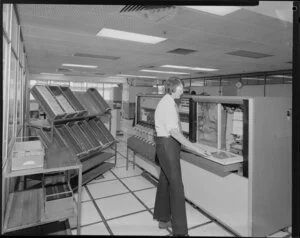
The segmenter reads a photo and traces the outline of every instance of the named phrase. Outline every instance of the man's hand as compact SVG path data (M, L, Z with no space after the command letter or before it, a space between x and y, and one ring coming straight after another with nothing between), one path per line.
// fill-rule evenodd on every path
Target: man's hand
M211 155L211 153L205 150L195 143L192 145L194 145L193 148L194 146L194 151L198 154L204 157L210 157Z
M197 154L198 155L205 157L210 157L211 155L212 154L208 152L202 148L201 147L199 144L195 143L190 143L189 146L183 146L183 148L185 148L187 150Z

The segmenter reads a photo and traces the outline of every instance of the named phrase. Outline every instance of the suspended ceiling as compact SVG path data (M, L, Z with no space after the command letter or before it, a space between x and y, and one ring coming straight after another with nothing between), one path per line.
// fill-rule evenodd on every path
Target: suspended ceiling
M38 4L16 4L29 66L29 72L33 74L62 72L67 75L82 75L103 78L112 77L120 74L155 76L159 79L165 79L171 75L146 72L140 72L144 69L185 72L190 74L178 76L182 78L280 70L288 70L292 68L292 2L268 2L260 1L259 6L245 7L225 16L220 16L191 9L181 6L157 10L145 10L129 12L120 12L125 5L60 5ZM106 39L97 37L96 35L103 27L167 38L167 40L154 45L121 40ZM166 68L159 67L167 64L220 69L215 72L207 72ZM97 69L70 68L62 66L62 63L96 65ZM168 52L177 49L187 49L195 51L189 54L177 54Z

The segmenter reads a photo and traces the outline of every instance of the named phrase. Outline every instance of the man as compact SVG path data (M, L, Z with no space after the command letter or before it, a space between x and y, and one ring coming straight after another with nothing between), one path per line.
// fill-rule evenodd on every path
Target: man
M166 94L159 102L155 111L155 127L157 135L156 148L158 158L161 169L154 207L154 219L158 219L160 228L167 228L172 226L173 234L175 236L187 236L188 234L184 191L181 174L180 157L180 150L182 145L199 154L207 154L204 150L192 143L184 137L181 131L180 120L177 106L174 99L179 99L183 93L183 84L179 78L175 77L172 77L167 80L166 87Z

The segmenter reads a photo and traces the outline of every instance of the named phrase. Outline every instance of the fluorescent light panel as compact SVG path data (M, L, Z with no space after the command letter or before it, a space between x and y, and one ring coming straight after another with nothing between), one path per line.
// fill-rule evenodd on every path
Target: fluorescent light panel
M250 80L264 80L264 78L260 78L250 77L244 77L241 79ZM268 79L267 78L267 80L268 80Z
M120 74L116 76L128 77L132 77L145 78L158 78L155 76L146 76L132 75Z
M75 67L90 68L96 68L99 66L90 65L86 65L72 64L62 64L62 66Z
M170 65L162 65L161 67L173 68L182 69L186 69L200 71L218 71L218 69L209 68L193 67L186 66Z
M165 71L151 70L144 69L139 71L147 72L158 73L173 74L183 75L187 75L190 73L180 72L169 71Z
M48 73L39 73L42 75L48 75L59 76L63 76L64 74Z
M161 42L166 40L166 38L157 37L149 35L135 33L117 30L105 28L103 28L98 32L96 36L103 37L112 38L116 39L125 40L143 43L154 44Z
M184 7L189 8L205 12L221 16L224 16L240 9L240 7L230 6L186 6Z
M292 79L292 76L284 75L273 75L269 77L281 78L285 78Z

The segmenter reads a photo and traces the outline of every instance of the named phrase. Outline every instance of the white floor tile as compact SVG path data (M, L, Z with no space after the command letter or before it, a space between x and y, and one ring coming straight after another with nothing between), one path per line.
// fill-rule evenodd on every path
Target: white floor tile
M87 201L91 200L91 199L86 190L85 187L82 187L81 192L81 202ZM76 202L78 198L78 194L76 191L75 196L75 197Z
M198 225L200 225L209 221L211 220L196 209L192 207L189 203L186 202L186 210L187 218L188 228Z
M142 170L136 166L135 165L135 169L134 170L132 166L129 166L127 171L126 168L127 167L116 167L110 170L117 176L117 177L122 178L134 176L140 175L142 172Z
M220 226L218 224L214 223L209 223L209 224L201 226L200 227L189 230L189 236L216 236L214 237L226 236L228 237L233 236L232 234L228 232Z
M141 176L134 176L136 177L123 178L121 179L131 191L135 191L137 190L149 188L154 187L154 185L148 181L148 180Z
M120 148L124 149L127 149L127 141L122 141L118 143L117 146L117 152Z
M113 180L118 179L109 171L105 172L103 175L102 173L103 177L101 176L100 176L96 178L90 182L89 181L88 185L91 184L95 183L100 182L111 180Z
M117 156L117 160L115 168L116 167L122 167L126 166L127 159L123 156L118 153ZM129 158L129 166L132 166L131 161Z
M120 216L139 211L147 209L131 194L129 193L125 194L107 198L96 200L96 203L99 208L105 219L108 219Z
M87 187L89 190L91 194L94 199L101 198L108 196L129 192L127 189L120 181L116 180L111 180L113 181L107 181L99 183L88 184Z
M290 234L287 232L280 231L278 232L277 232L267 237L285 237Z
M85 225L93 223L102 221L102 220L97 210L92 201L87 201L89 202L85 202L81 203L81 225ZM77 222L76 221L77 217L73 217L69 219L69 220L71 228L77 227L76 226Z
M153 188L140 191L134 192L139 199L141 199L144 204L149 208L154 208L155 199L156 195L156 191L157 191L156 187Z
M153 219L151 214L147 211L139 213L135 214L134 214L124 217L108 221L108 224L112 231L114 235L142 235L163 236L169 234L168 230L158 228L158 222L154 220Z
M81 228L81 235L110 235L110 234L106 228L103 222L99 223L98 223L91 225L85 226ZM76 234L76 229L75 232Z
M127 163L125 159L120 159L117 161L116 168L125 167L126 167L126 163ZM128 161L128 167L130 167L131 166L132 168L132 162L130 161Z

